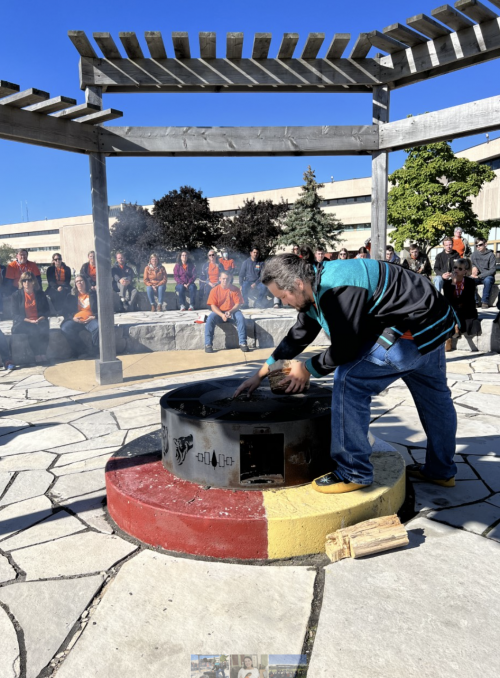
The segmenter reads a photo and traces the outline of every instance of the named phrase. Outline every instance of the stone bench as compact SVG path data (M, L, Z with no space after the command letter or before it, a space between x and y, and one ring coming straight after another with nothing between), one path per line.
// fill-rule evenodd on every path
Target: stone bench
M499 285L495 283L492 287L489 298L489 303L488 301L490 307L495 307L499 296ZM477 285L477 292L480 298L482 298L482 294L484 285Z

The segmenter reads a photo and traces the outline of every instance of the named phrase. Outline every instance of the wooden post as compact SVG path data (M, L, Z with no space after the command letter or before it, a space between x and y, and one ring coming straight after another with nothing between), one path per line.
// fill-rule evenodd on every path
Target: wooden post
M95 361L97 382L102 385L123 382L122 362L116 358L116 344L114 326L114 315L111 276L111 259L106 169L106 159L103 153L90 153L89 157L94 239L94 247L96 255L97 289L100 354L99 359ZM99 86L86 89L86 102L102 106L102 90Z
M372 153L372 192L371 215L371 259L385 260L387 240L387 208L388 186L388 152L379 151ZM387 86L376 86L373 90L373 124L380 125L389 122L389 111L390 93Z

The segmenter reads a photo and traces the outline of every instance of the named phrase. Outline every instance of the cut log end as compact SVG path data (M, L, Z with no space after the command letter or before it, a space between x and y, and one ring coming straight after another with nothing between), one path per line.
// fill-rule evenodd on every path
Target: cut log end
M408 545L409 541L405 527L401 523L398 516L394 515L371 519L346 528L341 529L326 536L325 550L332 563L348 557L358 558Z

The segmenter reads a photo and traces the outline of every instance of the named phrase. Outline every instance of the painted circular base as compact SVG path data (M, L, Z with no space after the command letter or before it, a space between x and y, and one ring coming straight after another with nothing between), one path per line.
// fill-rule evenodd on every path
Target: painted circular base
M393 514L399 510L405 498L405 475L403 458L396 452L374 453L371 458L375 471L375 481L369 488L342 495L324 495L313 490L310 484L281 489L248 492L205 487L177 478L163 467L160 454L140 447L140 439L128 445L126 455L112 456L106 467L107 504L110 516L123 531L147 544L182 553L228 559L276 559L324 552L326 534L370 518Z

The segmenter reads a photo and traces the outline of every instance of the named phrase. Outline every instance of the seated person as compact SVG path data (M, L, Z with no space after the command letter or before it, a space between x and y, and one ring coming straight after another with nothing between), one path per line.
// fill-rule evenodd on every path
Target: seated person
M264 263L260 258L260 253L258 247L253 247L250 253L250 257L244 261L241 267L239 275L239 281L241 285L241 292L244 300L244 304L248 306L249 294L251 290L255 292L256 296L256 307L264 307L267 293L267 287L260 282L260 278ZM298 253L299 248L295 245Z
M176 285L175 289L181 311L185 311L187 306L186 293L188 293L190 301L188 310L193 311L195 307L197 289L195 282L197 275L196 268L190 257L188 252L185 250L177 254L177 259L173 273Z
M431 265L427 255L421 252L419 246L416 244L412 244L410 247L410 258L407 260L408 262L409 269L415 272L425 276L430 279L432 271Z
M85 345L79 335L83 329L91 333L94 353L97 354L99 347L99 329L97 317L97 296L95 290L89 289L87 278L80 274L75 277L75 288L72 294L68 295L66 308L65 319L61 326L61 329L65 336L69 344L73 357L87 357L87 350Z
M366 259L370 258L370 254L367 248L363 246L359 248L358 252L355 257L355 259L363 258Z
M135 272L126 262L125 253L119 252L116 255L116 264L112 267L111 272L113 284L120 297L125 312L136 310L137 291L134 285Z
M166 303L163 301L167 284L167 274L164 266L160 265L158 255L154 253L150 255L149 264L145 267L143 280L146 286L146 291L148 299L151 305L151 312L166 310ZM158 307L155 303L155 293L158 298Z
M445 280L451 280L453 273L453 267L454 261L460 258L460 254L453 249L453 239L450 237L445 237L443 241L443 251L439 253L436 257L434 265L435 278L434 279L434 285L438 293L442 291Z
M6 268L3 292L4 296L9 296L21 288L19 284L22 273L29 271L36 277L40 291L42 288L41 274L38 267L35 263L28 260L28 250L22 248L17 251L16 259L8 264Z
M88 254L88 262L84 263L80 269L80 273L86 277L88 282L89 291L95 291L96 287L96 273L95 252L91 250Z
M496 260L494 252L487 248L485 239L477 239L476 248L471 257L472 270L471 277L476 285L483 285L482 300L477 295L477 304L480 304L483 309L489 308L489 298L492 287L495 281L496 269Z
M469 335L477 335L481 333L475 301L475 282L467 274L470 264L469 260L464 258L459 258L453 261L453 273L451 278L444 280L443 287L443 293L455 312L459 322L455 329L455 336L460 336L461 333ZM445 348L446 352L452 350L451 342L451 338L446 341Z
M338 260L345 260L349 259L349 253L347 249L346 248L342 248L339 252L338 256Z
M395 264L400 265L404 268L408 268L408 264L406 259L401 260L401 257L396 254L393 246L387 244L386 249L386 261L390 263L394 263Z
M212 311L208 317L205 328L205 351L208 353L213 353L213 338L216 324L229 323L236 324L237 328L240 349L248 353L247 338L244 316L239 309L243 302L243 298L239 288L230 283L230 275L224 271L220 275L220 284L212 288L207 302Z
M219 277L222 269L216 261L216 253L212 248L208 253L208 261L203 264L201 274L199 277L200 283L200 292L202 297L200 306L204 303L212 289L219 284Z
M15 369L15 366L11 358L11 353L8 342L5 336L0 329L0 358L1 364L5 370L11 371Z
M231 278L230 277L230 282L232 283L236 269L234 259L229 258L229 254L227 248L223 247L221 252L221 256L218 263L221 268L230 274Z
M57 315L63 315L64 313L67 295L71 292L71 269L62 262L62 257L60 253L54 253L52 257L52 265L47 268L46 275L48 285L46 289L46 294L51 300Z
M12 312L13 320L12 335L17 334L27 335L30 348L34 355L36 363L42 363L47 360L46 353L49 341L49 307L47 299L38 282L37 278L31 270L22 273L19 282L19 288L12 296Z

